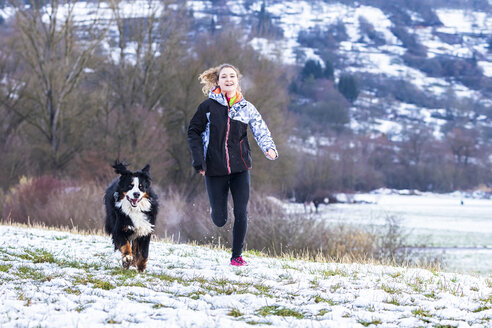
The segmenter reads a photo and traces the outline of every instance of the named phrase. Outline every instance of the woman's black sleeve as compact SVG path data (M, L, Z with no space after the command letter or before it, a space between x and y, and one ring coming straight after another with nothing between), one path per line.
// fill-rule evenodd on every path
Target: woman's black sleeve
M208 120L206 114L206 106L202 103L198 108L196 112L190 122L188 130L188 143L192 156L192 165L197 171L206 169L205 165L204 152L204 147L202 137L202 133L205 131Z

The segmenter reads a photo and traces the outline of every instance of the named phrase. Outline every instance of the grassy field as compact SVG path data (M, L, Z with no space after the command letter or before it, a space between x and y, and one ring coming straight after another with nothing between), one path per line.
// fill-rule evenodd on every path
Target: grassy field
M383 190L379 192L352 195L350 200L356 203L332 204L320 207L320 217L330 224L347 224L359 227L381 227L385 225L387 216L396 218L406 234L409 244L428 247L427 252L443 257L443 268L448 271L488 275L492 274L492 219L490 213L492 213L492 200L484 198L475 198L466 193L441 194L427 193L420 193L416 195L408 195L389 190ZM292 211L304 212L302 205L288 205Z
M0 327L100 327L109 325L117 327L247 327L256 325L278 327L365 327L373 325L388 327L489 327L492 323L492 277L481 277L413 268L395 267L370 264L313 262L286 258L270 258L256 252L248 252L244 254L250 265L239 268L228 266L229 250L158 241L152 242L148 270L144 273L120 269L119 254L114 252L109 238L101 235L77 234L67 232L0 225Z

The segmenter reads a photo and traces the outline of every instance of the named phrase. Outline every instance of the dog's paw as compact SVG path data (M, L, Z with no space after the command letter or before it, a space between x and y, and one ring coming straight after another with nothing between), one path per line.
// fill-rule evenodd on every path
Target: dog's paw
M133 256L131 255L123 255L122 258L122 264L123 268L128 269L130 266L133 260Z
M145 271L148 259L147 258L139 257L139 258L137 262L137 269L139 272L143 272Z

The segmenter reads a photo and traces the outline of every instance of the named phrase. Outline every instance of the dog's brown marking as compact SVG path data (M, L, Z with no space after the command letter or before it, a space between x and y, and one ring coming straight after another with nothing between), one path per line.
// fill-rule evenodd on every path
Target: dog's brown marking
M144 191L142 198L145 198L150 199L149 195L145 192Z
M121 192L123 193L119 194L119 198L118 199L119 201L123 200L126 196L127 192Z
M124 255L132 255L132 249L131 245L129 241L126 241L126 244L121 247L119 249L123 256Z
M146 268L147 263L148 259L149 258L145 258L145 259L141 256L140 255L137 261L137 268L139 272L143 272Z
M125 269L128 269L132 261L133 261L132 250L131 246L129 241L127 241L125 245L124 245L119 249L122 255L122 264Z

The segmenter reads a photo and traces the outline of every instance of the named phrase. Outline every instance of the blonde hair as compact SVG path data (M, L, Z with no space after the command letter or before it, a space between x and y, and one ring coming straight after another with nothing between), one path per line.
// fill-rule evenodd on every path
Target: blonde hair
M230 64L225 63L218 66L210 68L205 71L199 75L198 79L199 79L201 84L203 84L202 91L204 95L208 95L209 91L215 88L217 84L221 70L225 68L232 68L236 73L239 81L242 77L240 71L234 66ZM241 88L238 83L237 91L241 92Z

